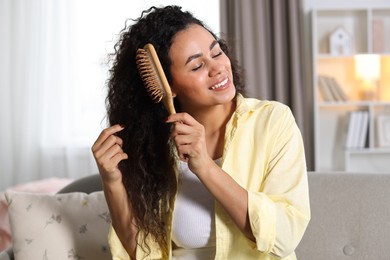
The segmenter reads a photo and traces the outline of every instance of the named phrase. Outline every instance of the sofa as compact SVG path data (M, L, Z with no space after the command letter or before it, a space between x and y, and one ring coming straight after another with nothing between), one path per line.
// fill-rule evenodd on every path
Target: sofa
M390 259L390 168L388 173L309 173L309 182L311 209L311 220L302 240L296 251L298 260L341 260L345 259L362 260L379 260Z
M356 260L389 259L390 253L390 174L368 173L342 173L308 172L312 218L303 238L296 251L298 260L333 260L352 259ZM92 175L78 180L62 189L59 193L69 193L80 191L91 193L101 190L101 183L98 175ZM6 260L13 259L12 248L0 254L0 260ZM99 236L106 236L106 230L99 232Z

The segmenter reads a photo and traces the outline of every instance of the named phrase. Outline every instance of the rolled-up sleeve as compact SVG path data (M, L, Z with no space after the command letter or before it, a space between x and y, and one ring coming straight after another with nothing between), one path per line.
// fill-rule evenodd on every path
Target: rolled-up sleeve
M108 236L108 240L113 260L129 260L131 259L122 244L113 227L111 226L109 230Z
M270 129L272 143L268 144L270 157L267 163L267 168L261 188L257 191L248 191L248 209L250 224L255 237L257 250L280 257L284 257L292 253L299 243L310 220L310 211L306 164L302 136L288 107L285 107L283 110L276 113L275 119L272 123L272 129Z

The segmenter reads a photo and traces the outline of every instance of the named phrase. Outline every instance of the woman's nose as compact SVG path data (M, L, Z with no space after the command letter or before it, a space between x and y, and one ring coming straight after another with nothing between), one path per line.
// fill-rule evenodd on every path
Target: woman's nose
M209 75L211 76L211 77L219 74L222 73L223 69L224 69L224 65L220 62L215 60L211 60L210 63Z

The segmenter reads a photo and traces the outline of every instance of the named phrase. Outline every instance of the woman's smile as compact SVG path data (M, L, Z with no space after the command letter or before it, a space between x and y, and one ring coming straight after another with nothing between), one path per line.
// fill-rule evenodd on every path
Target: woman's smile
M229 82L228 78L225 78L223 81L209 88L212 90L215 90L220 91L225 89L229 87L229 84L226 84Z

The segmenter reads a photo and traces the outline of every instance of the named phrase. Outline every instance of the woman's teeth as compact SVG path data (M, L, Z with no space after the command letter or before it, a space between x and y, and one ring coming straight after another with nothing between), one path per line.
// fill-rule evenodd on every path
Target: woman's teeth
M226 78L226 79L219 83L211 87L211 90L214 90L219 88L226 84L228 82L228 78Z

